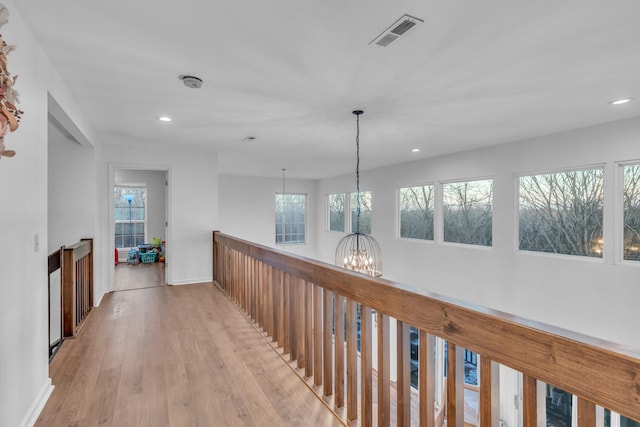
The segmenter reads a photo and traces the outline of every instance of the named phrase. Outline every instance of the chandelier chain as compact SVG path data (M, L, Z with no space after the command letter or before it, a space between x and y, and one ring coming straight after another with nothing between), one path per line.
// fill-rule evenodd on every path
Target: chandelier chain
M356 114L356 123L357 127L356 140L356 149L357 147L356 154L357 159L356 166L356 175L357 197L356 224L356 233L359 234L360 232L360 226L361 204L361 198L359 180L360 180L359 171L360 158L359 157L359 118L360 114Z

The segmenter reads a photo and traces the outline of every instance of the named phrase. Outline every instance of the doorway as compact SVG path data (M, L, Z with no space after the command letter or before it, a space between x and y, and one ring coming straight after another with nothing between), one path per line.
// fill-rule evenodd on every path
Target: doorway
M112 210L113 214L112 235L115 248L114 258L113 291L120 291L162 286L167 286L166 251L168 220L168 170L143 169L128 167L114 167L113 172L113 197Z

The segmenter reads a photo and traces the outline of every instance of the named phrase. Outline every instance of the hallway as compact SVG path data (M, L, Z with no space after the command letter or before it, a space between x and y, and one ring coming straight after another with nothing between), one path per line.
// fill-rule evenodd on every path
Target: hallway
M342 425L290 369L223 293L210 283L183 286L163 286L107 294L99 307L94 308L78 338L66 340L50 366L50 373L55 389L35 426L87 426L99 424L109 426L337 426Z
M115 266L114 281L114 291L120 291L145 288L162 286L166 286L165 277L165 262L160 262L148 263L128 264L124 261Z

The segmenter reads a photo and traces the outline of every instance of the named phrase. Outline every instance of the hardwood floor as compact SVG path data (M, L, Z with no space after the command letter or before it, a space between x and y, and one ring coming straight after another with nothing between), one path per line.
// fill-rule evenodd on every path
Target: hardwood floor
M341 426L340 422L291 370L287 365L220 290L209 283L184 286L166 286L110 293L104 297L100 306L93 309L77 339L66 340L50 366L50 372L55 388L37 422L36 426L227 426Z
M114 290L118 291L145 288L161 286L165 286L165 266L164 262L129 264L122 262L115 266L114 283Z

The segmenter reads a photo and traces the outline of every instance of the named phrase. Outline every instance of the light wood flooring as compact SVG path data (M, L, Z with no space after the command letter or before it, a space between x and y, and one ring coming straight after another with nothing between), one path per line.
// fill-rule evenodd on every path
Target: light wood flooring
M314 395L222 292L211 283L182 286L165 286L110 293L104 297L100 306L93 309L77 339L67 339L49 367L55 389L35 425L40 427L81 426L340 426L338 419Z
M146 288L166 285L165 278L165 266L164 262L130 264L120 262L115 266L114 283L114 290L117 291Z

